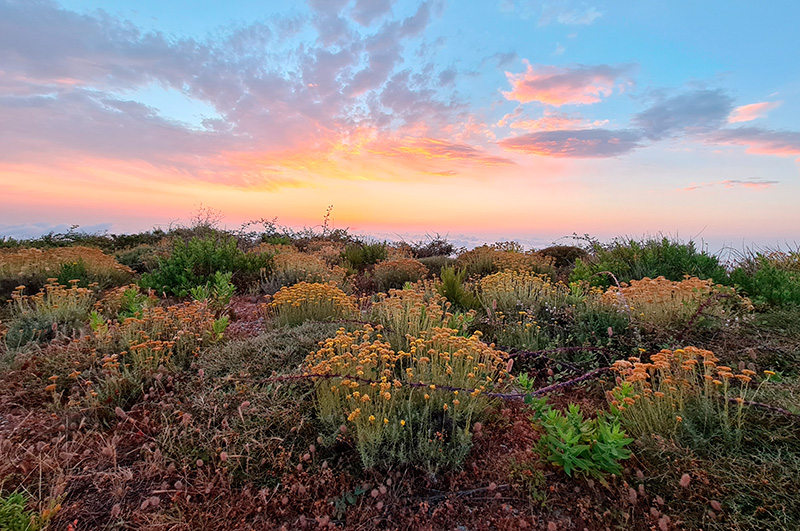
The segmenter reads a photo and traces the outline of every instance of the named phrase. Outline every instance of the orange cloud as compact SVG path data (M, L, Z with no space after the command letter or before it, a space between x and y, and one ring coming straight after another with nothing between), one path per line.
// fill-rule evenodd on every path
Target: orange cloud
M586 105L599 102L604 97L610 96L614 90L616 80L633 69L630 65L615 66L603 65L588 66L580 65L574 67L562 68L546 65L533 66L526 60L527 72L516 74L509 72L505 73L513 89L502 94L508 99L526 103L535 101L550 105L559 106L567 104L581 104Z
M750 121L766 116L768 112L777 108L784 102L780 101L776 101L774 102L763 102L745 105L735 108L728 119L728 123L734 123Z

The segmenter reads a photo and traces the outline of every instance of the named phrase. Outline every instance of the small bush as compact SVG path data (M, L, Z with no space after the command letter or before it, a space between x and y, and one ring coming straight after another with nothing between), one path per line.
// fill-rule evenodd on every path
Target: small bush
M197 286L191 290L191 295L194 300L204 302L218 317L228 310L233 296L236 290L235 286L231 283L232 273L228 273L216 272L213 278L213 281L201 286Z
M667 330L679 330L688 325L692 319L700 318L706 322L711 318L722 320L732 320L751 308L749 300L741 298L733 288L715 284L710 280L701 280L695 277L682 279L679 283L661 277L653 279L632 280L629 284L623 283L620 288L613 286L602 296L608 304L631 313L632 319L642 325ZM698 315L702 305L702 315Z
M414 242L409 246L411 250L414 258L421 259L442 256L448 257L455 252L455 248L452 243L448 242L446 238L438 234L432 235L428 235L426 240Z
M558 245L545 248L538 251L540 255L552 258L554 266L559 269L563 269L571 267L575 264L578 259L586 259L588 255L587 251L579 247L563 245Z
M300 282L313 283L324 283L333 281L342 286L345 278L345 271L340 267L329 268L325 261L320 258L305 253L293 252L286 252L278 255L273 259L272 270L267 280L262 283L262 288L268 293L274 293L282 287L288 287Z
M772 306L800 306L800 252L792 253L772 253L765 255L760 253L750 258L731 273L731 281L742 289L752 300L755 305L761 308Z
M470 429L474 422L483 418L487 403L480 393L502 385L507 376L503 368L506 362L504 354L492 349L480 341L479 336L457 337L451 329L435 329L410 340L413 346L410 353L396 351L374 330L368 326L354 333L339 331L335 337L325 341L319 350L308 357L306 365L310 374L338 376L318 379L316 388L319 417L331 434L340 434L342 425L352 435L364 468L389 467L400 464L418 466L433 472L460 466L471 446ZM476 391L456 393L446 390L447 386ZM374 386L360 379L379 382Z
M352 268L361 271L387 258L388 254L388 250L385 243L377 242L371 243L349 243L341 254L341 259Z
M47 342L53 339L57 332L69 334L85 325L95 299L95 293L87 288L79 288L76 281L69 288L54 282L46 285L37 295L27 296L22 294L24 287L20 286L12 295L12 317L7 326L6 343L10 348L18 348L32 341Z
M513 270L506 270L484 277L480 282L480 293L479 297L485 309L491 314L498 312L509 314L515 314L520 311L527 311L537 314L545 310L552 311L568 304L569 289L561 283L555 284L551 282L547 276L529 272L520 272Z
M120 320L131 317L139 317L144 309L157 305L158 300L153 294L143 294L137 284L131 284L131 285L115 288L104 295L103 298L94 305L96 310L102 314L108 319L112 319Z
M443 297L437 293L429 294L417 289L406 289L402 290L390 290L388 295L382 293L378 294L370 310L370 320L385 326L383 333L394 349L409 351L410 345L408 337L420 337L422 332L444 327L453 329L463 334L474 320L475 312L471 311L464 313L459 312L453 313L449 311L451 304Z
M307 321L347 320L358 318L358 309L353 298L347 295L333 283L326 284L301 282L290 287L281 288L274 296L272 300L266 308L266 318L273 316L277 324L295 326Z
M413 283L422 279L428 274L428 270L423 264L416 260L411 258L402 258L400 259L380 262L374 267L373 275L378 288L383 291L394 288L402 288L407 281Z
M458 267L463 268L469 277L480 277L506 270L544 274L552 277L555 273L552 258L533 252L523 252L520 246L513 241L499 244L481 246L469 251L465 252L458 256L457 261Z
M437 291L449 301L455 308L465 310L476 310L480 308L480 301L473 292L472 286L467 286L465 282L466 271L462 269L457 270L453 267L445 267L440 271L441 281L437 286Z
M187 242L180 238L174 238L170 257L160 259L154 272L143 274L139 284L144 288L182 297L187 296L192 288L211 282L216 272L233 272L232 280L238 288L245 290L254 286L263 269L267 269L271 266L272 256L266 254L246 253L240 249L235 238L225 235L218 237L213 236L193 237Z
M449 267L453 267L456 262L455 259L448 256L440 255L435 256L419 258L420 263L421 263L427 267L430 276L440 276L442 269Z
M584 419L582 412L577 404L570 404L566 413L553 409L542 400L535 407L534 423L539 423L544 432L538 443L537 449L542 459L559 466L570 477L576 472L582 475L602 479L607 474L619 474L623 471L618 461L628 459L632 454L625 447L635 439L628 438L622 429L619 420L602 415L595 418Z
M115 252L115 257L119 263L130 268L138 274L149 272L156 268L159 258L163 259L168 255L166 248L156 245L140 245L135 247Z
M738 375L729 367L716 364L719 360L711 351L690 347L681 349L660 351L650 357L650 362L643 362L638 358L616 361L613 368L620 376L619 383L609 394L612 410L617 413L630 433L635 436L655 434L665 437L703 433L692 441L694 446L703 439L706 445L714 433L722 437L725 445L739 444L741 440L745 402L752 399L757 391L751 385L755 376L755 371L744 369Z

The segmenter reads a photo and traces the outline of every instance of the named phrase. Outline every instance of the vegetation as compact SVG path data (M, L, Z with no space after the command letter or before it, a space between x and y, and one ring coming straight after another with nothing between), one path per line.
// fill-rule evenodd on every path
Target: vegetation
M94 529L369 528L730 529L794 529L800 527L800 498L794 485L800 472L800 330L797 251L748 253L726 264L689 244L666 239L591 242L586 249L558 245L536 252L509 241L458 251L438 234L422 242L392 244L365 241L327 224L294 232L265 219L234 232L221 230L212 211L188 227L129 236L54 235L31 242L5 241L0 256L0 277L10 299L0 312L0 529Z

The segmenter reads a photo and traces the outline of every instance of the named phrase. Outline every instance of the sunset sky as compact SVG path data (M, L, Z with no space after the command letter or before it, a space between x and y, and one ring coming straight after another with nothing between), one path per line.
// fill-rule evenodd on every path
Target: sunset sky
M318 225L330 204L335 226L382 236L433 233L546 243L573 232L601 237L662 233L705 240L713 246L800 242L800 2L721 1L327 0L292 1L246 0L0 0L0 235L26 236L79 223L83 228L127 232L184 222L202 205L222 212L229 228L259 217L295 227Z

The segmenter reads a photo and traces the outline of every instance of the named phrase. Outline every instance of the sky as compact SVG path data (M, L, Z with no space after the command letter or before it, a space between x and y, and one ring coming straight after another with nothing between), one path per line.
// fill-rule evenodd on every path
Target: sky
M330 204L332 225L359 233L402 237L438 233L459 240L516 239L539 247L576 232L602 238L663 234L721 245L774 245L800 241L800 39L800 3L784 0L762 3L748 1L396 0L221 1L217 0L0 0L0 235L29 236L78 224L84 230L129 232L184 223L201 208L219 211L230 228L261 217L294 227L319 225Z

